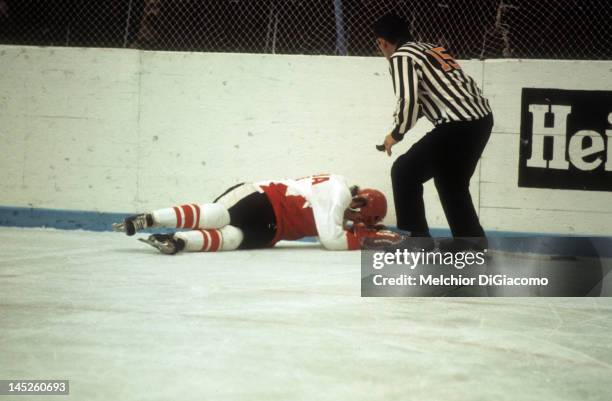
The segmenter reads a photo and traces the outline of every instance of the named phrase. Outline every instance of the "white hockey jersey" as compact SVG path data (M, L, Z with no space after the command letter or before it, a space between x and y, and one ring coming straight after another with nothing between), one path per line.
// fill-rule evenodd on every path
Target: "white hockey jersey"
M274 210L276 221L276 235L271 245L281 240L294 240L308 236L318 236L321 243L326 249L335 250L360 249L359 242L354 234L344 229L344 212L349 207L352 198L349 187L344 176L338 175L317 175L294 180L264 181L255 183L269 198Z

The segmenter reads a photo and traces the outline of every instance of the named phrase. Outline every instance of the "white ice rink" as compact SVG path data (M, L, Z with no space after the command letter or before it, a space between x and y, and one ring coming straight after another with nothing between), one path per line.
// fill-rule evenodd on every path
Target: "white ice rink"
M0 228L0 379L70 379L70 396L0 396L2 400L251 400L332 400L336 401L375 400L612 400L612 298L360 298L360 252L327 252L312 244L287 244L276 249L228 253L164 256L136 240L119 234L35 229Z

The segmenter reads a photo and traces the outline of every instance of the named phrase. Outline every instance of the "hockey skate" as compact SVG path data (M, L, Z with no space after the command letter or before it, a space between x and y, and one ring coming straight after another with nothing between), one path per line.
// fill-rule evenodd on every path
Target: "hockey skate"
M152 234L147 239L139 238L139 241L143 242L149 245L154 247L164 254L171 255L175 254L184 249L186 243L181 239L174 238L174 234Z
M132 236L138 231L150 227L154 226L153 216L150 214L141 214L137 215L126 217L122 223L114 223L112 226L113 231L120 232L125 232L127 236Z

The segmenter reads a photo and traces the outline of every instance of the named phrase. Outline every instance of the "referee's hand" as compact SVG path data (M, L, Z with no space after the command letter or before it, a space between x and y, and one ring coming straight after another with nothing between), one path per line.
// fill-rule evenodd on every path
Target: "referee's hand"
M384 140L384 146L387 153L390 157L392 155L391 148L398 142L390 135L392 134L390 134L386 136Z

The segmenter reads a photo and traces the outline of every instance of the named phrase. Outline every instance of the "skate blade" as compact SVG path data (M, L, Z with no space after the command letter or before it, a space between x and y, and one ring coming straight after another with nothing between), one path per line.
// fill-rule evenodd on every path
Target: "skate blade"
M143 238L138 238L138 240L151 246L157 249L161 252L168 255L172 255L172 254L176 253L175 248L174 246L167 243L158 241L153 238L150 237L145 239Z
M113 223L112 226L112 231L117 232L124 232L125 234L125 224L123 223Z

